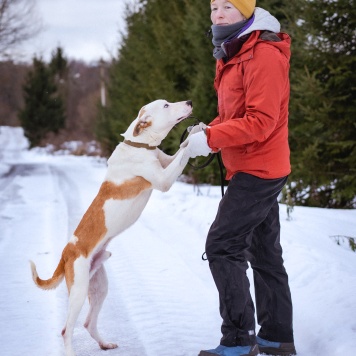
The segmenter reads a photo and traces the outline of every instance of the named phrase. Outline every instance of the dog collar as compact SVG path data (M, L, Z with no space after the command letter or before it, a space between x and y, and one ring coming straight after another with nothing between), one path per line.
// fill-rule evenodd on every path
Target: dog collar
M141 148L145 148L149 150L154 150L158 147L156 146L150 146L147 144L143 143L133 142L129 140L124 140L123 142L128 145L133 146L131 147Z

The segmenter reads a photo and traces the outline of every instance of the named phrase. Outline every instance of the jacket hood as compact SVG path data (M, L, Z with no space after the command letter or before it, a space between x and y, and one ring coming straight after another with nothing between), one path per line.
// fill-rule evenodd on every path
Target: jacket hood
M275 33L279 33L280 31L280 24L278 20L267 11L261 8L257 7L255 9L254 16L254 20L252 24L244 31L238 36L239 38L252 32L258 30L263 31L265 30L270 31Z
M238 41L243 36L249 37L245 44L243 45L239 54L248 51L252 47L258 42L263 40L263 37L261 35L264 31L268 31L274 33L279 37L280 41L269 41L268 43L273 46L277 48L289 59L291 55L290 44L291 46L291 40L288 34L280 32L280 24L278 20L267 11L261 8L256 7L254 15L255 17L254 21L249 28L248 28L238 36Z

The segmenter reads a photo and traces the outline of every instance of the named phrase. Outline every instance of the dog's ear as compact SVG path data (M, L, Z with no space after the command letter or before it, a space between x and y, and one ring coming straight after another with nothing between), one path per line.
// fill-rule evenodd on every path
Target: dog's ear
M152 116L146 115L140 118L133 131L133 136L135 137L141 134L143 130L152 125L152 122L151 117Z
M145 106L143 106L140 110L138 116L139 119L141 119L144 115L146 112L145 108L147 107Z

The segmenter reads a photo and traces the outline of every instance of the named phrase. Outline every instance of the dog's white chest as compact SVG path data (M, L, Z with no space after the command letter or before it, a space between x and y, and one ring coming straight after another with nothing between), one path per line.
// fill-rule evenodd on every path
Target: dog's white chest
M120 233L136 222L143 210L146 205L151 194L152 190L147 190L140 193L140 195L134 198L124 200L110 199L106 201L103 207L105 214L105 224L108 231L107 235L111 237L116 235Z

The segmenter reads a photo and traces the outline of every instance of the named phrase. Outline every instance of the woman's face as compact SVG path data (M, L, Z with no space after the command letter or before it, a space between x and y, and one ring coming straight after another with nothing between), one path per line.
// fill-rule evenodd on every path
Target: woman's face
M214 25L229 25L245 20L245 18L238 9L233 6L229 1L221 0L216 0L211 3L211 20Z

